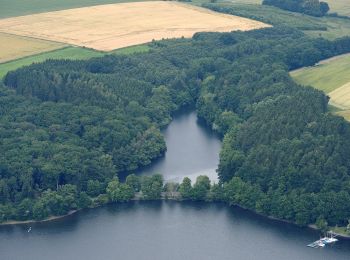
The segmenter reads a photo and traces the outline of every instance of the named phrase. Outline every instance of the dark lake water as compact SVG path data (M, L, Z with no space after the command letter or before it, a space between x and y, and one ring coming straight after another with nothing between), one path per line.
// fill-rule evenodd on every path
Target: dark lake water
M181 182L184 177L188 177L194 182L197 176L203 174L208 176L212 181L217 181L216 169L219 162L219 154L221 146L221 143L217 135L215 134L206 127L203 122L198 121L195 112L182 111L176 115L173 121L167 128L162 131L165 137L167 148L165 156L157 160L154 164L139 171L138 174L150 175L155 173L159 173L163 175L165 180ZM121 176L122 180L126 176Z
M135 202L85 210L63 219L45 223L31 224L32 232L27 232L29 225L9 226L0 226L0 260L20 259L37 260L53 260L57 259L72 260L109 259L132 260L171 260L270 259L285 259L289 260L310 259L350 259L350 241L342 241L322 249L312 249L305 246L319 237L318 232L270 220L241 209L218 203L204 203L161 201L153 202ZM147 168L143 174L149 174L156 171L164 174L166 179L176 179L188 175L195 176L202 173L215 173L220 145L218 138L197 123L195 113L178 116L164 132L168 147L166 157L158 161L151 167Z

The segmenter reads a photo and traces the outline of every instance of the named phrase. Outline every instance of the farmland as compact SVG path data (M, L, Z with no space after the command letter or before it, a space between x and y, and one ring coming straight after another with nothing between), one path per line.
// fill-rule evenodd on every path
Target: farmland
M37 14L0 20L0 31L25 36L32 36L37 38L49 40L106 51L144 43L165 38L191 37L194 33L202 31L217 31L221 32L237 30L243 31L265 27L268 25L259 22L244 18L221 14L201 8L174 2L159 2L154 2L126 3L111 5L104 5Z
M346 110L342 111L336 112L336 114L343 117L348 121L350 121L350 110Z
M341 15L343 15L350 16L350 1L348 0L327 0L327 1L329 4L331 10L329 11L332 12L336 12Z
M325 93L329 93L338 88L349 82L350 82L350 55L345 55L330 59L324 61L313 67L309 67L298 70L291 73L292 77L299 83L303 85L310 85L325 92Z
M72 60L83 59L87 59L95 57L101 57L107 54L106 53L84 48L76 47L67 47L61 49L28 57L0 64L0 79L4 77L7 72L25 66L29 65L33 63L42 62L48 59L67 59ZM109 54L123 55L127 55L135 53L146 52L150 49L147 45L142 45L138 46L133 46L116 50Z
M346 83L348 84L344 84L344 85L329 93L329 95L331 99L331 104L339 108L344 109L350 109L350 82Z
M292 77L299 83L303 85L309 85L321 90L328 94L330 98L330 104L341 110L334 113L342 116L348 120L350 120L350 55L343 55L341 56L335 57L321 62L313 67L309 67L298 70L291 72Z
M1 0L0 19L12 17L32 14L46 12L63 10L67 9L85 7L97 5L110 4L130 2L141 2L138 0L49 0L51 1L43 0L33 0L29 1L17 0ZM232 0L232 2L237 3L247 3L260 4L263 0ZM191 4L198 4L207 3L211 0L192 0ZM148 1L144 0L142 1Z
M19 58L36 54L43 52L51 51L57 49L64 47L64 44L58 43L37 39L32 38L13 35L4 33L0 33L0 50L1 48L0 57L0 63Z
M238 0L232 3L224 2L212 4L204 4L204 6L215 11L231 14L256 20L276 26L280 26L281 25L295 28L301 30L308 35L315 38L321 37L332 40L341 37L350 35L350 24L349 19L328 16L322 17L314 17L294 12L286 11L275 7L263 5L240 3L240 0Z
M91 6L105 4L109 4L125 2L133 2L138 0L76 0L49 0L51 1L43 0L33 0L29 1L17 0L1 0L0 19L5 18L17 16L27 15L37 13L61 10L75 8Z
M350 34L350 20L341 18L331 17L325 16L327 17L316 18L317 21L322 24L328 29L326 30L316 30L306 31L306 35L307 34L313 37L320 37L320 36L328 39L333 40L340 37L349 36Z

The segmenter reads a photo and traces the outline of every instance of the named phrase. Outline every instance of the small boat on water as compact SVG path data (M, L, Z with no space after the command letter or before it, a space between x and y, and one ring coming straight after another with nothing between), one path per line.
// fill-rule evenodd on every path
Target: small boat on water
M339 240L335 238L336 236L337 235L332 232L327 232L326 236L312 243L307 245L308 247L317 248L321 248L325 247L325 245L334 243L338 241Z
M320 240L318 240L312 243L307 245L308 247L317 248L321 248L325 247L325 244Z
M33 227L29 227L29 229L27 231L28 233L31 232L32 228Z
M337 236L332 232L327 232L326 237L321 238L321 241L325 244L329 244L334 243L338 241L338 239L334 238Z

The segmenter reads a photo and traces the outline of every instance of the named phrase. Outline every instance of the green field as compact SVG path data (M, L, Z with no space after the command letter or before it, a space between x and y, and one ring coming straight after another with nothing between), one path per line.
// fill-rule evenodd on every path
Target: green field
M261 0L234 0L230 3L219 0L217 2L221 2L220 6L226 6L232 8L232 14L259 20L271 24L286 25L301 29L308 34L317 37L321 36L332 39L350 34L350 20L328 17L318 18L295 13L288 12L280 9L268 6L260 6ZM16 0L1 0L0 18L29 14L41 12L96 5L123 2L135 2L138 0L34 0L30 1ZM313 73L313 69L305 69L305 72L296 75L296 79L305 84L313 84L318 88L325 90L326 92L330 91L346 81L349 64L345 61L346 65L340 61L339 65L331 65L330 67L320 66L321 72L317 70ZM102 56L105 54L100 52L88 49L72 47L44 53L0 64L0 78L2 78L7 72L32 63L43 61L50 58L57 59L85 59ZM112 53L128 54L141 51L147 51L149 47L145 45L119 49ZM334 8L338 8L342 9L346 4L346 0L334 0L330 2ZM206 3L210 3L210 0L193 0L192 4L200 5ZM306 75L309 70L311 70L310 75ZM335 75L333 78L329 75ZM338 11L337 9L332 11Z
M218 11L248 18L260 21L277 26L283 25L296 28L302 30L307 34L314 37L324 36L323 37L331 40L340 37L350 35L350 20L342 18L330 17L325 17L319 18L292 12L289 12L275 7L262 5L235 3L221 2L217 4L204 4L205 7Z
M337 38L350 35L350 20L348 19L339 18L331 17L323 17L321 18L314 18L317 20L326 27L327 27L327 31L311 30L313 31L304 31L309 35L315 37L319 37L321 36L328 39L333 40Z
M228 2L236 4L256 4L260 5L261 4L263 0L228 0L216 0L215 4L216 3L226 3ZM195 4L197 5L199 4L210 3L213 1L209 0L191 0L193 1L187 3L191 4Z
M73 60L78 59L87 59L95 57L101 57L107 54L127 55L135 53L146 52L151 48L147 45L139 45L137 46L133 46L116 50L109 53L101 52L89 49L77 47L69 47L49 52L31 56L12 61L5 63L0 64L0 79L4 77L8 71L14 70L23 66L29 65L36 62L40 62L44 61L48 59L69 59Z
M63 10L66 9L83 7L97 5L117 3L128 2L138 2L138 0L0 0L0 19L4 18L25 15L43 12ZM148 1L144 0L142 1Z
M291 72L292 77L299 83L303 85L309 85L328 93L342 86L350 81L350 55L346 55L342 56L339 56L323 62L317 66L305 68Z
M348 102L350 98L349 93L350 71L350 54L336 57L326 60L315 66L300 69L290 73L294 80L300 84L312 86L325 92L330 96L330 112L343 117L350 122L350 111Z

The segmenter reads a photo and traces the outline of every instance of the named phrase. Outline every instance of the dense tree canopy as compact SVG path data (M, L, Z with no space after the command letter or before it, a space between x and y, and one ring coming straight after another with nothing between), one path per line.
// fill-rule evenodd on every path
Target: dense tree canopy
M328 114L327 109L328 98L321 92L311 88L298 86L289 76L288 70L311 65L319 60L350 51L350 38L342 38L332 42L321 38L311 39L295 28L277 27L246 32L220 33L198 33L191 39L167 40L153 43L151 52L129 56L107 56L84 61L51 60L19 69L8 73L0 90L0 220L38 218L65 213L69 210L112 201L124 201L140 190L146 199L158 199L163 189L163 179L158 175L139 179L135 176L127 178L126 184L120 184L116 178L117 172L130 171L148 164L155 158L162 155L166 148L160 129L168 124L174 111L188 105L196 105L198 114L206 123L225 138L218 170L220 185L209 186L207 178L201 177L193 186L187 179L178 188L184 198L199 200L204 197L209 200L223 199L230 203L303 224L314 223L321 218L331 224L344 224L350 216L350 125L341 118Z
M263 4L266 5L270 5L274 6L290 11L303 13L314 16L322 16L326 15L330 8L327 2L323 2L318 0L263 0Z

